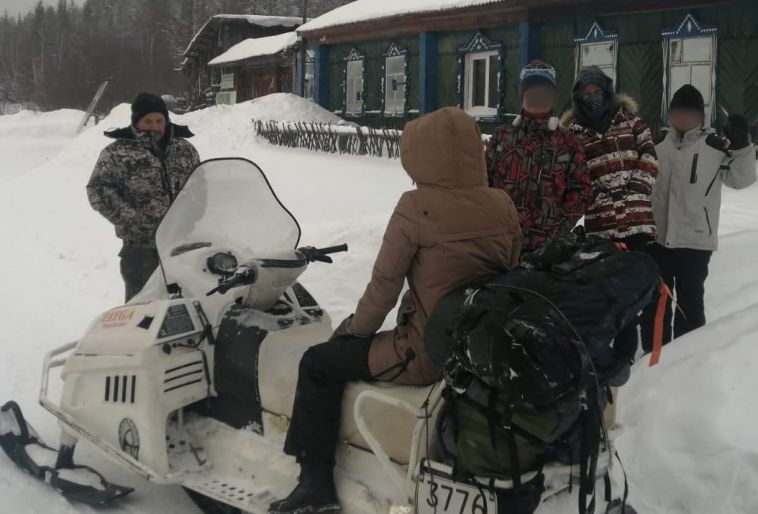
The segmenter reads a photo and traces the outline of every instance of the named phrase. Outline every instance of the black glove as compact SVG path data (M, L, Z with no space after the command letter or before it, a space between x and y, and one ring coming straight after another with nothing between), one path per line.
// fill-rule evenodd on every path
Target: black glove
M745 148L750 144L749 129L748 121L743 116L735 114L730 114L728 120L727 124L724 128L724 133L731 143L730 149L735 150L739 150Z

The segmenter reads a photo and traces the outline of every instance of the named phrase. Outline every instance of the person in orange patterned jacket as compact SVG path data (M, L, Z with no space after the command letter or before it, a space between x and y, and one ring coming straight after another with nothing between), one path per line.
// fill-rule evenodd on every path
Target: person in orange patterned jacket
M580 70L573 91L573 111L563 116L562 125L572 132L582 144L593 185L593 201L586 212L585 225L587 235L593 235L625 243L630 250L643 251L655 240L656 230L652 206L652 190L656 179L658 167L654 142L648 127L639 116L637 103L630 97L616 94L612 80L598 67L592 66Z
M523 234L523 252L531 252L537 249L561 229L572 230L592 200L592 189L581 146L568 131L560 127L553 110L557 99L556 75L553 67L541 61L534 61L522 69L520 79L522 110L512 123L497 128L486 148L487 169L491 186L505 190L516 205Z

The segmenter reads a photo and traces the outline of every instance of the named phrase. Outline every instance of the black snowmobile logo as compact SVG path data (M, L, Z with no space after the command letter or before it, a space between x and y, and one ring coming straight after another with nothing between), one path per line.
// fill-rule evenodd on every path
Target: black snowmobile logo
M140 443L138 430L136 424L130 418L125 418L120 421L118 432L120 448L136 460L138 459L139 449Z

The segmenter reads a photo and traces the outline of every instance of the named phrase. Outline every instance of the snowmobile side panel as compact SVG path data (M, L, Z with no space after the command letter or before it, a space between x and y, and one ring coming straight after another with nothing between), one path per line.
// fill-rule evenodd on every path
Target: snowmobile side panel
M215 387L218 397L211 399L210 415L236 428L250 427L261 434L263 429L262 410L257 370L260 347L268 332L260 327L243 323L240 314L252 309L243 305L234 305L225 314L218 331L214 360L215 370Z

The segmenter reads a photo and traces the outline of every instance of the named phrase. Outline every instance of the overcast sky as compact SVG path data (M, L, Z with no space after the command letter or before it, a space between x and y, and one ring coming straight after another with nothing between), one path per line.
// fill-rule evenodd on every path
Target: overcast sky
M14 16L20 13L23 14L33 9L38 0L0 0L0 13L7 10L10 15ZM54 5L58 3L51 0L43 0L43 3Z

